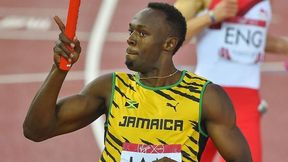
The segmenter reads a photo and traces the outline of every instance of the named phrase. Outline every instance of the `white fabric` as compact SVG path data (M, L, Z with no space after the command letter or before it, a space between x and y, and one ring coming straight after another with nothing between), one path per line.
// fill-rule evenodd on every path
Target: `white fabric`
M242 87L258 89L260 86L260 64L264 56L264 52L266 41L268 27L272 17L270 1L266 0L255 5L242 17L228 21L223 22L220 29L207 29L197 37L197 64L195 73L205 77L215 83L223 86L236 87Z
M165 157L168 158L172 159L178 162L182 162L181 153L161 153L157 154L147 153L143 153L127 151L122 151L121 156L121 162L142 162L140 161L150 162L158 160Z

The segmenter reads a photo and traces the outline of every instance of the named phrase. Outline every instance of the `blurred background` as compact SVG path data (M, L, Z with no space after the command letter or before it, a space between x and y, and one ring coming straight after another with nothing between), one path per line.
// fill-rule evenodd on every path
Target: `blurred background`
M22 123L34 95L53 64L52 49L59 32L57 27L53 21L53 17L57 15L65 21L68 4L68 0L57 1L53 0L27 0L23 1L15 0L0 0L0 47L1 51L0 64L0 162L96 162L100 154L96 144L96 139L91 126L86 127L79 131L38 143L32 142L24 138L22 131ZM63 86L60 97L79 92L85 83L98 74L116 70L127 71L124 62L128 24L132 16L138 11L146 6L149 0L83 0L81 5L77 31L77 35L82 44L82 55L78 63L73 66ZM261 95L268 102L269 108L262 120L262 126L264 157L264 162L288 162L288 157L287 153L288 143L285 139L288 135L287 127L288 121L288 72L284 70L283 62L288 58L284 57L267 56L262 68L262 76ZM288 14L286 7L288 3L287 0L278 0L273 2L273 21L271 27L271 33L278 36L288 37L288 24L287 20ZM187 44L175 56L175 62L178 68L192 70L195 63L195 52L193 44ZM157 0L173 4L175 0ZM102 34L101 40L97 34Z

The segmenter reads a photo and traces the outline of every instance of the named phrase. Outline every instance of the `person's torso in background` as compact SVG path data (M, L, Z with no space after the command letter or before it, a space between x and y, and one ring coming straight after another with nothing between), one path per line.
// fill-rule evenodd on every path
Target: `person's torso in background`
M239 12L246 10L248 11L241 14L232 19L228 19L220 24L212 26L197 36L197 60L196 73L207 78L217 84L230 87L244 87L258 89L260 85L260 64L263 59L268 27L272 17L271 6L269 0L257 0L260 1L249 6L241 4ZM248 3L248 0L242 0ZM249 0L256 2L255 0ZM203 12L209 11L207 10Z

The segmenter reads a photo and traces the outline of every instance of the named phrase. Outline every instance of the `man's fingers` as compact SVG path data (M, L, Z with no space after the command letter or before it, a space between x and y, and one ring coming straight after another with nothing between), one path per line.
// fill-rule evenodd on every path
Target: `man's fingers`
M57 40L55 43L54 52L55 55L58 55L63 57L67 59L69 63L70 62L76 62L78 60L80 52L81 52L81 48L79 44L80 44L78 40L77 42L77 46L74 48L70 47L70 48L65 45L61 40Z
M55 64L59 67L60 65L61 59L64 58L68 61L69 65L71 65L75 63L79 58L79 55L81 51L81 48L79 40L76 38L72 40L69 39L65 34L65 26L61 19L57 16L56 17L55 15L54 20L58 26L61 32L59 35L59 39L55 42L54 51L54 60Z
M81 52L81 48L80 41L76 38L78 37L74 37L74 45L75 47L74 48L76 52L80 54Z
M54 53L63 57L67 59L69 58L69 54L68 54L61 49L60 47L56 46L55 46L53 50L54 50Z
M63 44L62 42L59 46L65 53L69 54L75 50L73 48L69 48L68 46Z
M61 33L59 36L59 39L55 42L56 46L57 46L62 49L65 53L73 53L71 52L75 51L80 54L81 53L81 49L80 42L78 39L74 39L73 41L68 40L68 38L63 34L65 33Z
M68 45L69 45L74 42L72 42L72 41L68 39L66 35L62 32L59 34L59 40L60 40L64 43Z
M63 32L64 34L65 30L65 26L61 19L57 16L54 16L54 20L58 26L62 33Z

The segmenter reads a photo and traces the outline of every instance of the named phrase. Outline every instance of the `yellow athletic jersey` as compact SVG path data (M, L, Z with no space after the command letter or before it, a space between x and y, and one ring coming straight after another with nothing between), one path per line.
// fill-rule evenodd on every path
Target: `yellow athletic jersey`
M132 162L137 161L149 161L153 161L162 157L169 157L174 160L198 162L207 141L207 136L201 129L201 114L202 96L209 81L191 72L182 71L182 75L178 82L170 86L158 87L150 87L145 85L138 80L139 76L134 74L118 73L113 73L113 89L110 106L105 125L105 148L99 161L115 162L126 161Z

